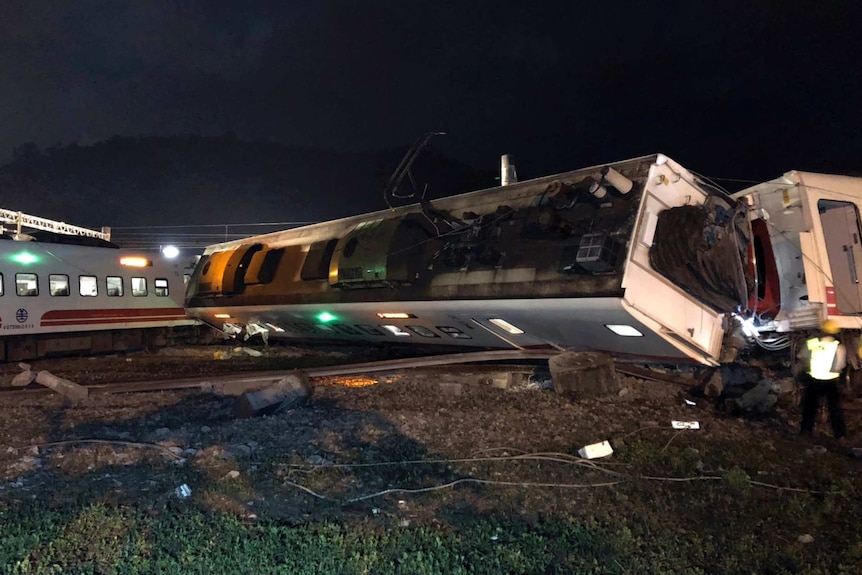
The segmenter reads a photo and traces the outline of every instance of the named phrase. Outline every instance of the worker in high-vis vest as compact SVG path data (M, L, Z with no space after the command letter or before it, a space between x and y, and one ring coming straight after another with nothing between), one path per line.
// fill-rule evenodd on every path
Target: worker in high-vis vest
M802 434L813 434L814 427L821 396L826 396L832 430L836 439L840 439L846 435L845 424L841 404L841 387L847 362L845 346L835 337L840 331L840 327L832 320L825 320L821 327L821 335L807 340L799 356L802 361L802 371L799 376L800 380L804 387L801 429Z

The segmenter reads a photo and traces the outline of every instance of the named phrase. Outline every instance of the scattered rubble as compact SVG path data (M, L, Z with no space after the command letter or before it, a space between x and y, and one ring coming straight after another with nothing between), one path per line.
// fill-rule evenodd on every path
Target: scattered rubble
M708 380L704 388L704 394L706 397L715 398L721 396L724 390L724 385L722 380L721 371L715 371Z
M442 381L438 383L439 389L443 395L456 396L462 395L463 391L463 386L461 383L448 381Z
M297 371L258 391L245 392L239 396L234 405L234 414L241 418L273 414L285 409L300 405L306 401L312 394L312 389L307 376L304 372Z
M43 371L38 372L35 378L36 382L66 397L77 404L88 400L89 392L87 388L71 381L63 378L58 377L47 371Z
M774 407L778 399L772 379L763 378L755 386L736 399L731 398L727 400L727 405L731 410L736 409L740 409L744 411L751 411L762 413L769 411Z
M617 394L622 387L614 366L613 358L609 355L591 352L568 352L551 357L548 362L555 391L564 394L570 393L580 398L605 396Z
M25 387L34 381L36 377L36 373L33 372L30 364L22 362L17 365L22 371L13 377L10 383L11 387Z

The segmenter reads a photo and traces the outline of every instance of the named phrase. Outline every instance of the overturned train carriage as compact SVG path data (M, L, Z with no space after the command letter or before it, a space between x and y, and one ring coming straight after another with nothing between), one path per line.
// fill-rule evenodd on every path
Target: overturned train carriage
M728 313L745 313L757 284L747 262L752 243L746 203L725 195L662 154L569 172L424 203L208 246L188 285L187 313L228 333L300 340L332 340L473 348L525 348L594 349L632 357L676 361L689 359L713 365L719 361Z

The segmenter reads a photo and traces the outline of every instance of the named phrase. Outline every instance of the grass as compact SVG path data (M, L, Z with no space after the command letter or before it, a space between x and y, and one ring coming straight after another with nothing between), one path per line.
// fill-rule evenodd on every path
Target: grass
M654 573L658 574L765 573L784 574L858 573L862 560L862 542L854 525L862 510L855 484L845 483L842 491L827 495L789 493L752 486L745 471L732 467L720 481L668 486L637 482L624 486L626 503L602 504L602 513L533 519L474 515L470 520L402 527L393 521L354 520L348 523L313 522L293 526L271 522L248 523L231 513L216 513L199 506L175 502L159 512L115 503L68 504L52 511L32 500L5 509L0 517L0 572L11 575L54 573L73 574L313 573L362 574L424 574L573 573L596 574ZM796 534L832 532L828 539L821 535L811 544L798 543ZM771 506L770 514L752 513L752 507ZM619 496L620 491L603 491L605 498Z
M859 573L862 562L862 539L856 524L862 513L859 479L851 463L829 455L794 483L802 490L790 491L752 483L763 479L754 468L768 469L773 461L761 453L754 462L738 456L731 466L703 472L717 479L677 483L632 478L611 489L538 492L544 499L582 498L586 509L582 513L556 512L526 517L501 504L490 511L455 515L442 508L436 518L403 526L394 514L352 513L339 522L310 519L295 525L269 520L247 521L243 515L209 505L205 497L156 505L147 498L108 498L82 489L80 479L49 504L40 497L8 502L0 508L0 573L14 575L54 573L73 574L150 574L239 573L430 574L567 573L600 574L794 574ZM732 445L711 445L705 454L687 445L644 439L629 442L619 454L629 475L697 476L703 466L731 460ZM517 489L487 487L479 494L485 498L512 501L526 495ZM222 481L211 484L210 494L235 498L236 484ZM426 504L447 495L457 498L466 494L457 490L423 496ZM167 469L168 483L182 482L184 471ZM797 539L804 534L814 534L814 542L804 543ZM794 479L791 466L779 481ZM784 456L778 452L772 456L778 463Z
M463 574L532 573L618 573L647 572L655 546L646 546L626 528L612 531L599 526L564 522L507 525L504 529L485 519L456 529L435 527L385 529L372 525L345 526L326 523L295 527L271 524L243 524L230 515L211 515L193 508L172 516L149 517L132 511L95 505L80 509L73 518L72 511L56 513L30 512L24 517L5 517L2 542L3 572L11 574L52 573L180 574L203 573L332 573L347 574L380 573L406 574L429 573ZM675 562L685 550L679 549L665 560Z

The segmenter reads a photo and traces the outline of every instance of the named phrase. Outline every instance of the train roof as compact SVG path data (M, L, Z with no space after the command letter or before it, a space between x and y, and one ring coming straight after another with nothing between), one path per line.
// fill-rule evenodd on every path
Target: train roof
M497 186L458 194L430 201L434 208L455 213L460 210L479 211L483 206L492 211L503 202L516 209L520 204L528 205L553 182L579 183L591 178L595 181L601 181L603 168L611 167L634 180L645 178L651 165L657 162L674 162L662 154L656 153L631 159L601 164L517 182L504 186ZM314 242L317 236L330 234L333 229L348 230L364 222L401 217L413 213L422 213L422 204L416 203L347 217L236 240L209 245L203 252L208 253L232 249L244 244L256 242L278 245Z

